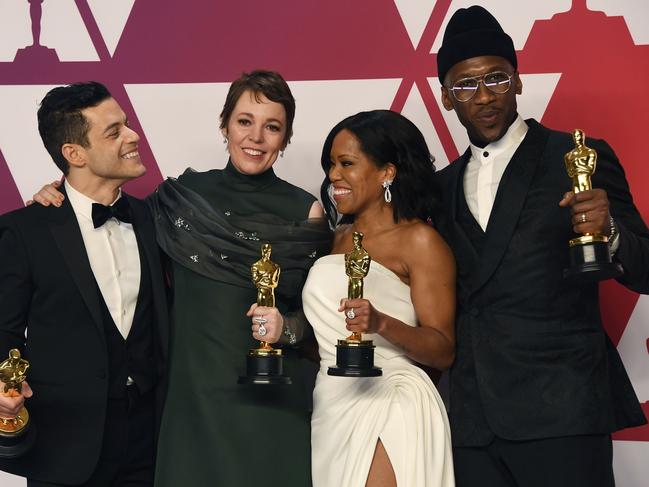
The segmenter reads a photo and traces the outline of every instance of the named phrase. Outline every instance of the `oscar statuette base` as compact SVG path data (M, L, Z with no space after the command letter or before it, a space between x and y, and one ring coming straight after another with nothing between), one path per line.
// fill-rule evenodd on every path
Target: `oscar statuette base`
M55 50L41 45L33 45L18 50L14 58L14 62L19 64L26 64L31 63L51 66L60 62Z
M287 385L292 383L291 378L283 374L283 357L280 349L270 349L260 348L250 350L246 358L246 375L238 377L238 384L266 384L271 385L282 384Z
M328 375L344 377L373 377L382 376L382 369L374 366L374 346L371 340L363 340L358 342L343 340L339 340L336 349L336 367L328 367Z
M608 242L606 237L591 235L587 235L582 237L576 238L570 241L569 255L570 257L570 267L563 271L564 278L581 282L594 282L601 281L617 277L623 274L622 267L618 264L611 261Z
M36 436L36 430L29 418L27 410L23 407L17 416L15 420L6 420L0 419L0 459L7 459L16 458L23 455L33 446Z

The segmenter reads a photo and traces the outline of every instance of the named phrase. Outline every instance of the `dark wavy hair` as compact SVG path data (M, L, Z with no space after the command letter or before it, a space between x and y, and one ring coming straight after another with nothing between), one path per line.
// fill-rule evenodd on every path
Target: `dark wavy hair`
M260 102L260 95L265 96L269 100L273 102L279 103L284 107L286 114L286 131L283 143L288 146L293 133L293 123L295 115L295 101L288 85L282 76L278 73L274 71L262 70L256 70L249 73L243 73L238 79L234 80L230 86L220 117L220 128L223 129L227 127L237 102L243 93L247 91L252 92L257 102Z
M340 223L349 223L353 221L353 215L343 215L341 219L330 196L329 189L330 184L328 175L331 164L331 151L335 135L344 130L350 131L358 140L362 151L379 169L391 162L396 167L397 173L391 187L394 221L417 218L434 223L435 214L439 204L439 194L434 179L435 166L422 133L410 120L398 113L388 110L374 110L356 114L344 119L333 128L325 140L321 157L321 164L326 176L321 187L321 196L326 214L332 227Z
M80 145L87 148L90 144L87 135L90 127L88 122L82 113L84 109L97 106L102 102L112 97L107 88L99 82L89 81L54 88L47 93L41 102L37 115L39 132L45 147L55 163L66 176L69 171L69 164L61 152L61 148L64 144L71 143Z

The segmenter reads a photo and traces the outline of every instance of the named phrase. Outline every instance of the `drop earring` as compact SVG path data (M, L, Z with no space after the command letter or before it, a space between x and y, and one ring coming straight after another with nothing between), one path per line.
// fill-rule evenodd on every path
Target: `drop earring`
M393 181L393 180L389 179L385 180L382 184L383 189L384 187L384 199L386 203L390 203L392 199L391 190L390 192L390 187Z

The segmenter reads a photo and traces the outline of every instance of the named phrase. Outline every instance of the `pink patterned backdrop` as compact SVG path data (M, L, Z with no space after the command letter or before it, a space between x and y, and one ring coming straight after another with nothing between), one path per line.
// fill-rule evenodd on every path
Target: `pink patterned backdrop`
M294 141L276 167L278 175L315 193L320 182L319 153L326 132L343 117L364 109L389 108L403 113L419 125L440 168L458 156L467 146L466 135L454 116L441 108L435 58L447 20L455 9L477 3L489 8L515 40L524 89L518 103L521 114L558 129L569 130L579 126L589 135L607 139L623 162L639 210L649 222L649 194L643 187L649 176L643 130L649 128L649 97L646 91L649 70L649 4L643 0L466 1L462 0L285 0L281 2L206 0L0 0L0 213L18 208L44 183L60 177L38 138L35 115L39 100L53 86L91 78L106 84L129 116L132 125L142 136L140 151L149 169L144 177L129 184L128 191L143 197L165 177L176 175L189 165L198 170L225 166L226 156L218 130L218 116L229 82L244 71L265 67L280 71L289 82L298 102ZM612 281L600 286L607 330L619 349L645 411L649 417L649 298L632 293ZM649 473L649 426L615 434L615 470L620 487L645 486ZM24 486L23 480L0 473L1 486Z

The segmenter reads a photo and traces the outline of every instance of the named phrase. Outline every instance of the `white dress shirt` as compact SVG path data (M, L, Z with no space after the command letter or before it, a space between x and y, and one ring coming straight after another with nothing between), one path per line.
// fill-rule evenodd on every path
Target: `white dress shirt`
M464 173L464 192L469 209L484 231L486 230L498 188L503 174L511 158L523 140L528 130L528 126L519 114L502 138L481 148L471 144L470 148L472 153Z
M65 184L67 196L76 216L89 260L92 271L111 316L121 335L126 339L132 326L139 291L141 272L137 240L132 225L112 218L99 228L94 228L92 218L92 205L94 201L73 188L66 179ZM120 192L113 204L122 196Z

